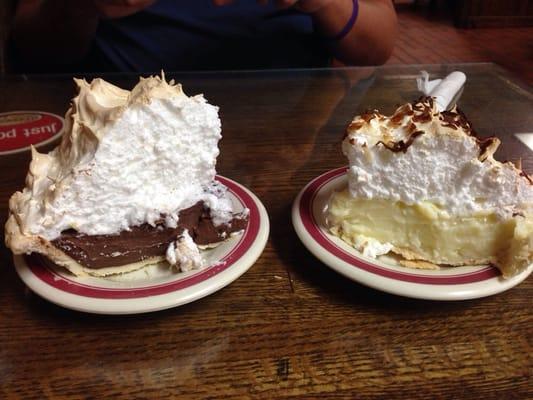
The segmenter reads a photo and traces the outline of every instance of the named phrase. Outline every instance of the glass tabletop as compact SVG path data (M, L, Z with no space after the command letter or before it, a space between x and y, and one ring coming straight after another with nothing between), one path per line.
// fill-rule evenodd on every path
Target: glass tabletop
M210 102L221 107L222 115L246 117L254 116L254 120L261 121L261 115L253 115L256 110L281 113L287 117L302 117L298 112L314 111L319 108L328 110L329 121L343 125L356 113L369 108L376 108L385 113L391 113L395 106L417 98L421 94L417 91L415 79L421 70L429 71L431 77L442 77L455 70L463 71L467 76L467 82L459 104L482 136L505 135L531 130L533 119L533 95L527 85L514 79L500 67L490 63L467 64L392 66L356 68L210 72L167 72L166 76L183 84L186 94L203 93ZM27 75L23 76L8 76L0 79L0 112L13 110L36 109L63 114L75 91L71 75ZM138 79L138 75L116 74L102 74L105 79L125 88L131 88ZM305 110L302 106L311 94L314 100ZM98 76L84 74L77 77L89 79ZM253 133L255 127L252 123L248 132Z
M340 151L340 142L345 128L354 115L368 109L377 109L386 114L392 113L396 106L420 97L415 79L422 69L428 71L431 78L442 77L455 70L463 71L468 78L458 104L473 125L479 136L497 136L503 142L495 157L500 160L521 160L525 171L531 173L533 169L533 152L523 143L533 137L533 95L528 86L515 80L500 67L489 63L470 64L393 66L358 68L213 72L166 72L167 78L182 83L186 93L190 95L203 93L209 102L220 107L223 137L218 165L219 172L247 181L258 180L257 173L267 170L276 174L282 161L286 170L305 180L325 170L342 165L344 159ZM76 90L70 75L8 76L0 80L0 112L19 110L39 110L63 115ZM101 77L129 90L139 80L138 75L107 74ZM80 77L90 79L96 76L85 75ZM259 162L257 152L261 154Z
M439 78L457 69L468 76L459 104L481 137L496 135L503 141L496 157L501 160L521 160L525 171L533 173L533 152L520 140L533 136L533 96L531 89L494 64L464 64L340 69L188 73L167 73L167 77L182 83L187 95L203 93L210 103L219 106L223 134L216 171L247 187L261 199L269 214L271 233L266 249L251 269L225 289L189 305L153 314L120 318L85 315L61 308L28 293L14 271L11 252L1 244L0 293L4 307L1 314L0 393L28 395L43 390L58 398L76 388L101 399L113 394L135 397L139 387L161 396L179 393L197 399L212 393L219 397L249 397L250 393L262 398L317 398L330 394L347 397L354 392L366 398L382 391L392 398L424 399L429 397L456 398L526 398L529 393L528 323L531 319L531 279L500 295L450 304L400 298L355 284L325 267L300 244L291 225L290 210L297 193L314 177L346 163L340 148L344 130L354 115L370 108L389 115L397 105L419 98L415 78L422 69ZM42 76L13 76L0 79L0 111L38 110L63 115L76 91L70 75ZM0 226L4 226L10 195L23 187L30 155L28 151L0 157ZM102 77L129 90L138 79L137 75L110 74ZM42 152L51 149L58 142L42 147Z
M428 71L431 78L443 77L455 70L463 71L468 78L458 104L481 137L498 136L503 143L496 155L497 160L521 160L524 171L533 172L533 153L524 143L533 138L533 95L528 86L515 80L500 67L489 63L470 64L393 66L358 68L216 72L167 72L166 77L181 83L188 95L203 93L209 102L220 107L223 138L220 144L221 152L217 167L219 172L243 180L245 184L257 180L262 172L267 171L278 174L280 162L298 182L302 182L326 170L342 165L344 159L340 151L340 143L345 128L354 115L368 109L377 109L386 114L392 113L397 105L414 100L421 95L416 86L416 78L422 69ZM63 115L76 90L70 75L8 76L0 81L0 112L19 110L39 110ZM102 77L124 88L132 88L139 75L107 74ZM95 76L79 76L90 80Z

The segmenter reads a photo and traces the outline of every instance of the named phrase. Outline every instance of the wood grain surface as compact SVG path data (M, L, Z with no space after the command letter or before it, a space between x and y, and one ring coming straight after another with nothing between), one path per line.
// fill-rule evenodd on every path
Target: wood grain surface
M398 297L367 288L342 277L314 258L299 241L291 225L290 208L297 193L312 178L345 162L339 148L343 131L353 114L374 107L390 114L394 106L418 97L414 77L421 66L359 69L233 73L167 74L183 83L187 94L203 93L211 103L219 105L224 130L217 171L247 186L264 202L270 216L271 234L266 249L253 267L238 280L213 295L184 306L150 314L127 316L91 315L63 309L31 293L19 279L13 267L11 253L2 245L0 275L0 399L131 399L154 398L213 399L245 398L272 399L288 398L407 399L533 399L531 379L532 299L533 282L531 278L509 291L488 298L455 302L431 302ZM533 153L512 135L533 130L533 96L529 88L516 84L504 71L490 64L425 67L438 76L459 68L469 76L460 104L481 136L498 135L503 141L499 159L521 159L525 170L533 173ZM0 81L0 112L35 109L64 114L75 89L69 76L15 77ZM23 186L29 159L28 153L0 157L0 223L6 222L8 196ZM124 87L132 87L135 77L110 75L105 78Z

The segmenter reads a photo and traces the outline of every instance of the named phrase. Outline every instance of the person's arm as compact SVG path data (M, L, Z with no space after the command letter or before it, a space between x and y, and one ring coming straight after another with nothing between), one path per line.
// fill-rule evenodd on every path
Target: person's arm
M358 0L358 17L349 32L338 41L328 41L328 45L335 57L345 64L360 65L374 65L383 64L389 57L394 46L397 25L396 14L391 0ZM276 5L281 8L293 7L312 16L317 31L325 37L333 37L343 30L350 19L354 5L353 0L273 0ZM221 6L234 3L236 0L212 0L214 4ZM267 4L269 0L256 0L262 4Z
M150 5L155 0L19 0L16 8L11 35L12 45L23 64L44 67L51 67L57 65L68 65L80 61L89 51L100 17L115 18L132 14Z
M377 65L385 63L390 56L394 47L396 36L397 23L395 11L391 0L359 0L358 4L359 8L357 18L352 28L344 37L337 41L330 41L329 44L334 54L342 63L358 65ZM305 8L317 3L326 3L321 7L310 11L318 31L325 36L332 37L336 35L345 27L351 16L354 5L352 0L333 0L329 1L311 0L302 0L296 4L303 11L307 12Z

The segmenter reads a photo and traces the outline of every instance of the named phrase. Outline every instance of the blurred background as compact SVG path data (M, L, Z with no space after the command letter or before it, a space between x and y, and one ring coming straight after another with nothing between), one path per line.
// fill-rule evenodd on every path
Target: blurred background
M399 34L395 49L387 64L428 64L470 62L493 62L504 67L529 84L533 84L533 0L393 0L398 16ZM6 50L6 45L16 0L1 0L0 5L0 74L14 73L10 65Z
M392 56L387 63L396 64L476 62L493 62L506 68L528 83L533 85L533 0L429 0L425 1L395 0L395 4L398 15L399 27L399 38Z

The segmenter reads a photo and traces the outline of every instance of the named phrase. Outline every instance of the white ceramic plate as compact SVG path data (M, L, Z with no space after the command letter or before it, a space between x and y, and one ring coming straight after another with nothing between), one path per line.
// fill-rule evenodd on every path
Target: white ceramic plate
M375 259L364 256L349 245L328 231L323 211L332 192L347 186L346 166L325 173L311 181L298 195L293 205L292 212L293 225L301 241L315 256L328 266L350 279L373 288L394 294L408 297L435 300L462 300L482 297L500 293L522 282L533 270L533 264L520 274L509 279L503 279L496 267L488 266L443 267L438 270L419 270L402 267L392 256L382 256Z
M203 269L182 273L174 273L162 265L153 265L138 271L113 277L102 278L90 277L75 277L64 269L49 265L39 255L19 256L14 257L16 269L21 278L30 289L42 297L61 306L80 311L103 314L131 314L155 311L182 305L204 297L222 288L235 280L251 267L263 251L269 234L269 221L265 208L256 196L240 184L218 175L217 179L227 186L236 211L246 208L250 209L248 225L243 233L234 236L215 248L203 251L203 256L209 266Z

